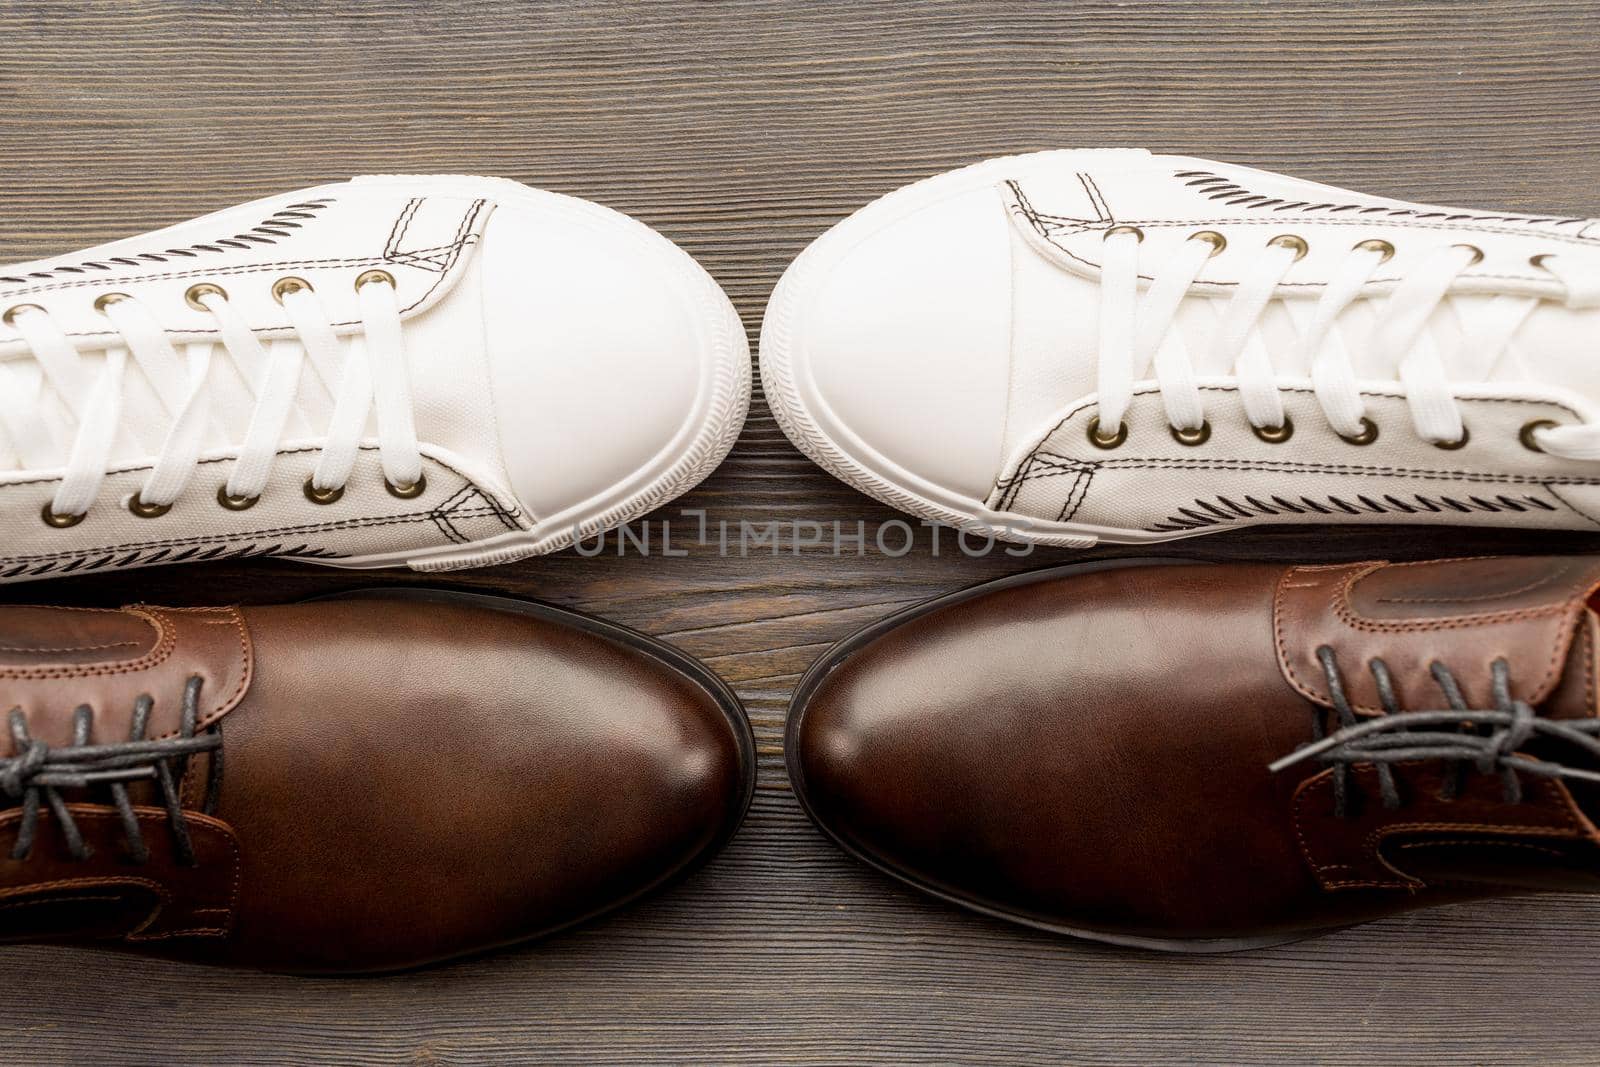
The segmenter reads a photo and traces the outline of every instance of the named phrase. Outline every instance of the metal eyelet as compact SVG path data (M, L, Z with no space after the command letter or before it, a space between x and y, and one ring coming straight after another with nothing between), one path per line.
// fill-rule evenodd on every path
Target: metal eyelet
M397 288L397 283L393 275L383 270L375 269L364 272L355 279L354 287L359 290L367 285L377 283L385 284L392 288Z
M48 501L42 508L41 516L46 525L58 529L65 529L73 527L82 522L87 513L82 513L75 515L64 515L55 513Z
M1169 426L1169 430L1173 439L1182 445L1192 447L1204 444L1209 438L1211 434L1211 427L1208 420L1203 420L1199 427L1191 428L1180 428Z
M1098 448L1108 450L1116 448L1125 442L1128 436L1128 430L1126 422L1121 423L1114 434L1108 435L1102 435L1100 431L1100 420L1097 416L1090 419L1087 425L1087 435L1091 444Z
M385 479L385 488L391 496L401 499L413 499L419 497L425 492L427 485L425 473L422 473L411 485L399 486Z
M186 292L184 298L188 306L196 310L205 312L210 310L201 302L203 297L216 296L224 300L228 300L228 295L224 289L214 284L208 283L200 283L190 287Z
M1266 443L1275 444L1286 442L1293 436L1294 426L1290 417L1285 412L1281 425L1274 427L1263 427L1251 426L1252 431L1257 438Z
M172 504L160 505L154 505L143 502L140 494L135 493L129 500L128 508L131 513L141 518L157 518L165 515L172 510Z
M1144 238L1143 231L1137 227L1126 225L1116 225L1107 229L1103 235L1103 240L1115 235L1126 234L1131 234L1136 237L1141 243Z
M1360 420L1361 428L1360 432L1355 435L1336 434L1343 441L1354 446L1363 446L1371 444L1376 441L1379 435L1378 425L1368 417L1363 416Z
M1535 435L1539 430L1559 428L1560 424L1554 420L1546 419L1538 419L1527 422L1519 431L1519 441L1524 447L1533 452L1544 454L1545 450L1539 445Z
M290 276L278 280L273 285L271 291L276 302L282 305L286 297L295 293L313 291L310 283L301 278Z
M1485 255L1483 251L1475 245L1467 244L1456 244L1451 246L1455 248L1462 248L1472 252L1473 258L1468 262L1467 266L1472 266L1483 261Z
M93 302L94 309L98 312L104 313L109 306L131 299L127 294L113 292L101 295Z
M1430 442L1435 447L1444 450L1457 450L1465 446L1470 439L1470 433L1467 427L1463 425L1460 438L1454 441L1442 442L1436 441Z
M1309 253L1309 245L1303 238L1290 234L1284 234L1275 237L1267 242L1269 247L1285 248L1293 251L1295 261L1302 259Z
M1367 239L1354 245L1352 251L1377 252L1380 256L1379 264L1386 262L1394 256L1396 250L1393 244L1386 240L1378 239Z
M345 488L341 486L325 490L316 488L311 477L308 477L304 484L304 493L308 500L319 505L330 505L340 500L345 492Z
M14 326L17 318L24 312L34 311L46 313L46 309L36 304L20 304L10 308L0 315L0 322L7 326Z
M1193 241L1200 241L1211 246L1211 251L1208 258L1214 257L1222 252L1227 246L1227 241L1224 235L1216 231L1206 230L1191 234L1186 240Z
M254 507L260 500L260 496L234 496L228 493L226 483L218 487L217 500L220 506L231 511L243 511Z

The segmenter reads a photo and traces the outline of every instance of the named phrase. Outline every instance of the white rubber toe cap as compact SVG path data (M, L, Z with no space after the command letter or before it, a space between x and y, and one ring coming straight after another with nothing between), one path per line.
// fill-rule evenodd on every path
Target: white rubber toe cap
M680 249L638 222L596 204L531 190L528 201L500 202L484 236L482 279L489 364L505 467L514 492L539 523L568 521L590 528L623 501L662 502L688 489L721 460L737 435L750 396L748 346L732 306L712 280Z
M980 501L989 493L1001 462L1010 368L1011 270L1009 226L1001 200L989 182L939 198L896 203L898 193L863 210L825 235L795 263L769 314L787 321L764 335L762 357L769 392L797 443L812 427L855 465L892 485L939 498ZM824 465L853 483L859 480L823 458Z

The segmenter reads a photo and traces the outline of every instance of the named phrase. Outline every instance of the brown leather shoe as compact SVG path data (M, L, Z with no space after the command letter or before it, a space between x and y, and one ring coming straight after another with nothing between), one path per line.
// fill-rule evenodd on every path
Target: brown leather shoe
M836 646L803 679L789 716L788 758L792 784L813 819L851 853L923 890L993 915L1098 940L1175 950L1226 950L1270 944L1408 909L1529 890L1600 890L1600 721L1596 717L1596 592L1600 556L1312 566L1099 563L1064 567L981 586L896 615Z
M541 604L456 593L372 591L289 606L105 611L0 606L0 708L11 709L0 787L0 941L86 941L153 953L296 971L373 971L403 968L538 936L614 908L705 860L734 831L752 794L754 763L749 727L733 694L702 666L668 646L603 621Z

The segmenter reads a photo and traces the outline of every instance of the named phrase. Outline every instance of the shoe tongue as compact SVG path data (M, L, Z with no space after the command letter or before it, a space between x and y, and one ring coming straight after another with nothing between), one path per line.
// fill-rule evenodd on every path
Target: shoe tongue
M1403 564L1372 563L1288 569L1280 581L1273 615L1281 670L1291 685L1317 704L1334 707L1329 681L1317 653L1324 645L1332 650L1346 697L1357 714L1376 715L1385 711L1371 664L1380 660L1389 671L1400 708L1410 711L1448 707L1436 664L1449 673L1470 708L1494 708L1494 663L1505 660L1512 696L1561 718L1595 715L1596 620L1587 600L1600 583L1600 557L1466 559Z
M1595 359L1595 338L1600 335L1600 308L1571 309L1553 302L1541 302L1518 330L1509 346L1509 358L1503 359L1491 380L1508 385L1548 389L1554 387L1571 390L1592 403L1600 404L1600 360Z
M14 606L0 607L0 672L57 670L62 671L141 659L156 649L162 633L152 619L123 611Z

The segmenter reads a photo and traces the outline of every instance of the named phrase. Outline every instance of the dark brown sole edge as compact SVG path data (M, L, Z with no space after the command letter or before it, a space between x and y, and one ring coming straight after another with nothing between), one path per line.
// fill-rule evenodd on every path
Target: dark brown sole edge
M418 600L457 604L524 615L580 629L639 651L692 680L710 695L726 719L738 744L740 791L726 821L699 851L635 892L554 927L496 944L472 948L456 955L401 967L358 972L288 971L314 977L372 977L409 972L485 956L495 952L540 941L625 908L692 875L722 851L740 828L753 800L757 767L753 732L741 701L729 686L703 663L668 643L603 618L533 600L441 588L402 586L361 587L307 598L304 602L358 599Z
M1172 953L1207 954L1243 951L1290 943L1333 931L1336 927L1243 938L1158 938L1071 926L996 907L953 893L888 864L833 829L812 806L798 757L798 734L809 702L825 679L856 652L880 636L908 621L989 593L1097 571L1152 566L1209 564L1213 561L1165 557L1111 559L1056 566L984 582L902 609L849 635L824 652L803 675L790 700L785 729L785 765L794 794L812 823L842 850L863 863L927 895L991 917L1061 935L1126 947Z

